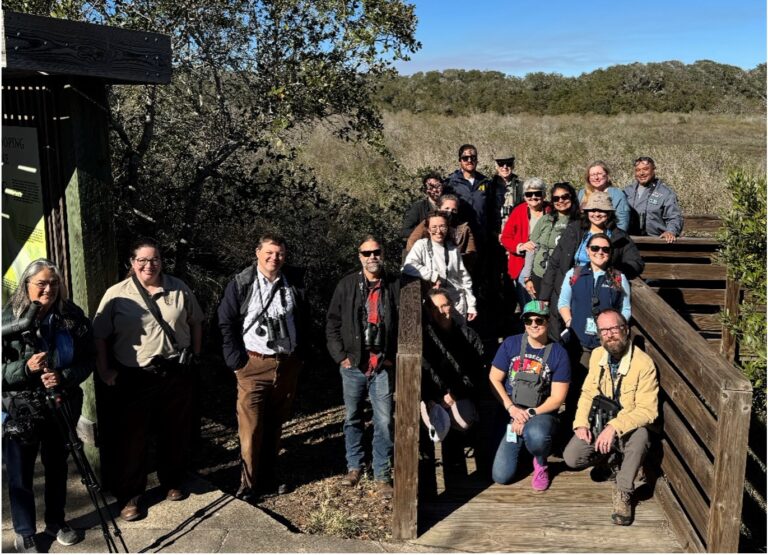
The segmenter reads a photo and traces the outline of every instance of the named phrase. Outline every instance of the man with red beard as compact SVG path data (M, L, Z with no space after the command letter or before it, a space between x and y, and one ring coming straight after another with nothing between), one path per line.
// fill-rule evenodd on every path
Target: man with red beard
M655 365L650 357L630 342L628 325L621 313L613 309L606 309L597 316L596 323L601 345L592 351L588 373L581 392L573 425L574 435L564 450L563 457L568 467L581 469L605 459L615 452L623 455L613 492L613 524L626 526L632 523L632 499L636 475L641 467L650 443L648 428L658 417L658 382ZM617 412L609 416L601 427L600 423L605 397L618 403Z

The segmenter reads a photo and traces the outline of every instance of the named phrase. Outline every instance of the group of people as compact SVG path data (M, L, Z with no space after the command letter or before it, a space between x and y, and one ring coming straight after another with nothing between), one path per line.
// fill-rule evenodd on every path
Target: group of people
M570 182L555 183L550 190L541 178L520 179L514 172L514 155L496 158L496 175L490 179L477 172L477 148L468 144L459 148L459 169L444 180L434 172L423 177L425 197L406 211L402 235L407 241L400 275L385 272L382 241L369 234L358 245L359 268L339 281L328 307L325 332L328 352L340 370L345 410L344 429L347 471L340 484L354 488L365 473L364 412L366 398L373 408L372 471L379 496L392 497L393 408L400 280L419 279L424 287L422 418L430 438L440 442L452 428L464 433L479 422L476 399L484 384L500 402L499 437L491 475L497 483L514 480L523 446L533 457L533 489L549 488L548 462L558 425L572 425L575 434L564 450L565 462L576 469L618 452L613 521L621 525L631 523L630 496L649 441L648 428L656 417L658 385L652 360L629 342L630 280L643 272L643 262L629 234L644 234L674 241L683 228L675 193L655 175L655 161L645 156L634 161L636 180L622 191L611 184L608 166L600 161L587 167L585 188L577 194ZM3 313L3 324L20 321L35 306L34 333L3 335L3 446L17 551L37 552L32 469L39 449L45 469L45 532L67 546L83 537L65 522L67 451L49 412L41 407L30 430L20 434L18 422L34 402L34 392L56 389L67 399L76 420L83 395L78 385L96 370L99 404L109 408L102 427L104 467L124 521L139 519L146 511L141 498L147 484L147 438L151 421L156 424L158 477L169 501L183 500L187 456L193 432L194 364L202 349L203 311L188 285L163 271L162 253L154 240L142 239L131 247L128 276L107 290L91 322L69 298L64 277L55 263L42 258L29 264ZM236 408L242 465L239 497L251 501L288 491L287 480L277 472L282 424L289 418L308 347L309 323L302 271L286 265L287 243L276 234L259 237L254 261L229 282L217 311L225 362L234 374L237 390ZM504 337L487 371L484 348ZM496 333L514 328L518 306L524 334ZM598 397L614 401L617 409L603 414Z
M532 489L545 490L551 485L546 458L560 448L567 465L580 469L603 457L607 472L616 476L612 521L623 526L632 522L631 497L636 481L643 481L641 465L649 444L648 429L657 417L658 382L652 360L629 341L631 306L630 280L641 275L645 265L630 235L648 235L671 243L682 233L683 219L675 192L656 176L655 160L644 156L633 161L635 180L622 190L613 185L607 163L597 160L586 168L583 188L579 191L569 182L555 182L550 189L541 177L522 179L514 173L514 155L496 157L496 175L490 179L477 171L478 153L474 145L464 144L458 149L459 169L444 179L434 172L423 176L424 197L407 209L401 235L407 239L402 274L421 279L426 291L421 414L430 438L441 442L450 430L465 431L479 419L475 404L482 380L483 346L497 349L488 374L492 392L503 409L496 423L487 423L496 431L491 478L500 484L510 484L518 472L518 458L524 447L533 457ZM558 428L571 425L575 433L566 445L559 445ZM441 318L451 310L453 323ZM518 312L524 328L515 326ZM498 337L506 337L497 348Z

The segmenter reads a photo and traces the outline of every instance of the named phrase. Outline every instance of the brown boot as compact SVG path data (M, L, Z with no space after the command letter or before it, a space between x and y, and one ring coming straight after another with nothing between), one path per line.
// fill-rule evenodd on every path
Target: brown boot
M613 497L613 513L611 516L612 522L617 525L626 526L630 525L632 522L632 516L631 493L625 492L618 489L618 487L614 485L612 499Z
M382 480L381 481L377 480L376 483L376 492L379 497L386 500L392 499L393 495L393 487L391 482Z
M356 486L360 479L361 473L359 469L351 469L344 478L341 478L340 485L347 487L352 487Z

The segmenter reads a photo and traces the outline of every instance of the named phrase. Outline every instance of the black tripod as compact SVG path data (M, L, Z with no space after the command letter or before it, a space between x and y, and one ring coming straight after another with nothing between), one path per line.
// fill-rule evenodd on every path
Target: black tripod
M86 487L99 519L103 536L108 548L109 553L119 553L117 542L118 539L125 553L129 551L116 522L108 508L108 504L84 451L82 442L77 435L69 402L59 391L52 388L46 390L46 401L53 414L59 430L67 448L71 454L81 477L81 481ZM108 527L111 521L112 530Z

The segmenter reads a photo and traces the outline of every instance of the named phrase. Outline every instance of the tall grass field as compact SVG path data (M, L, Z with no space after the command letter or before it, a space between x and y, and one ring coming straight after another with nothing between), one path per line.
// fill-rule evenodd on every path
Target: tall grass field
M464 143L474 143L479 149L479 170L489 176L494 174L494 157L514 154L517 160L515 172L524 178L538 175L549 184L567 179L579 188L583 187L585 170L590 161L603 160L610 167L614 184L622 188L633 179L632 162L637 156L650 156L656 160L657 174L677 192L686 215L720 215L732 202L725 182L729 171L738 168L762 177L766 171L766 121L763 115L676 114L656 113L608 116L598 115L571 115L551 116L479 114L459 117L405 113L384 113L384 145L391 156L383 155L373 147L337 140L328 127L317 127L307 134L302 157L324 186L344 192L366 202L374 202L388 207L418 195L418 174L427 167L436 168L446 174L457 168L457 148Z

